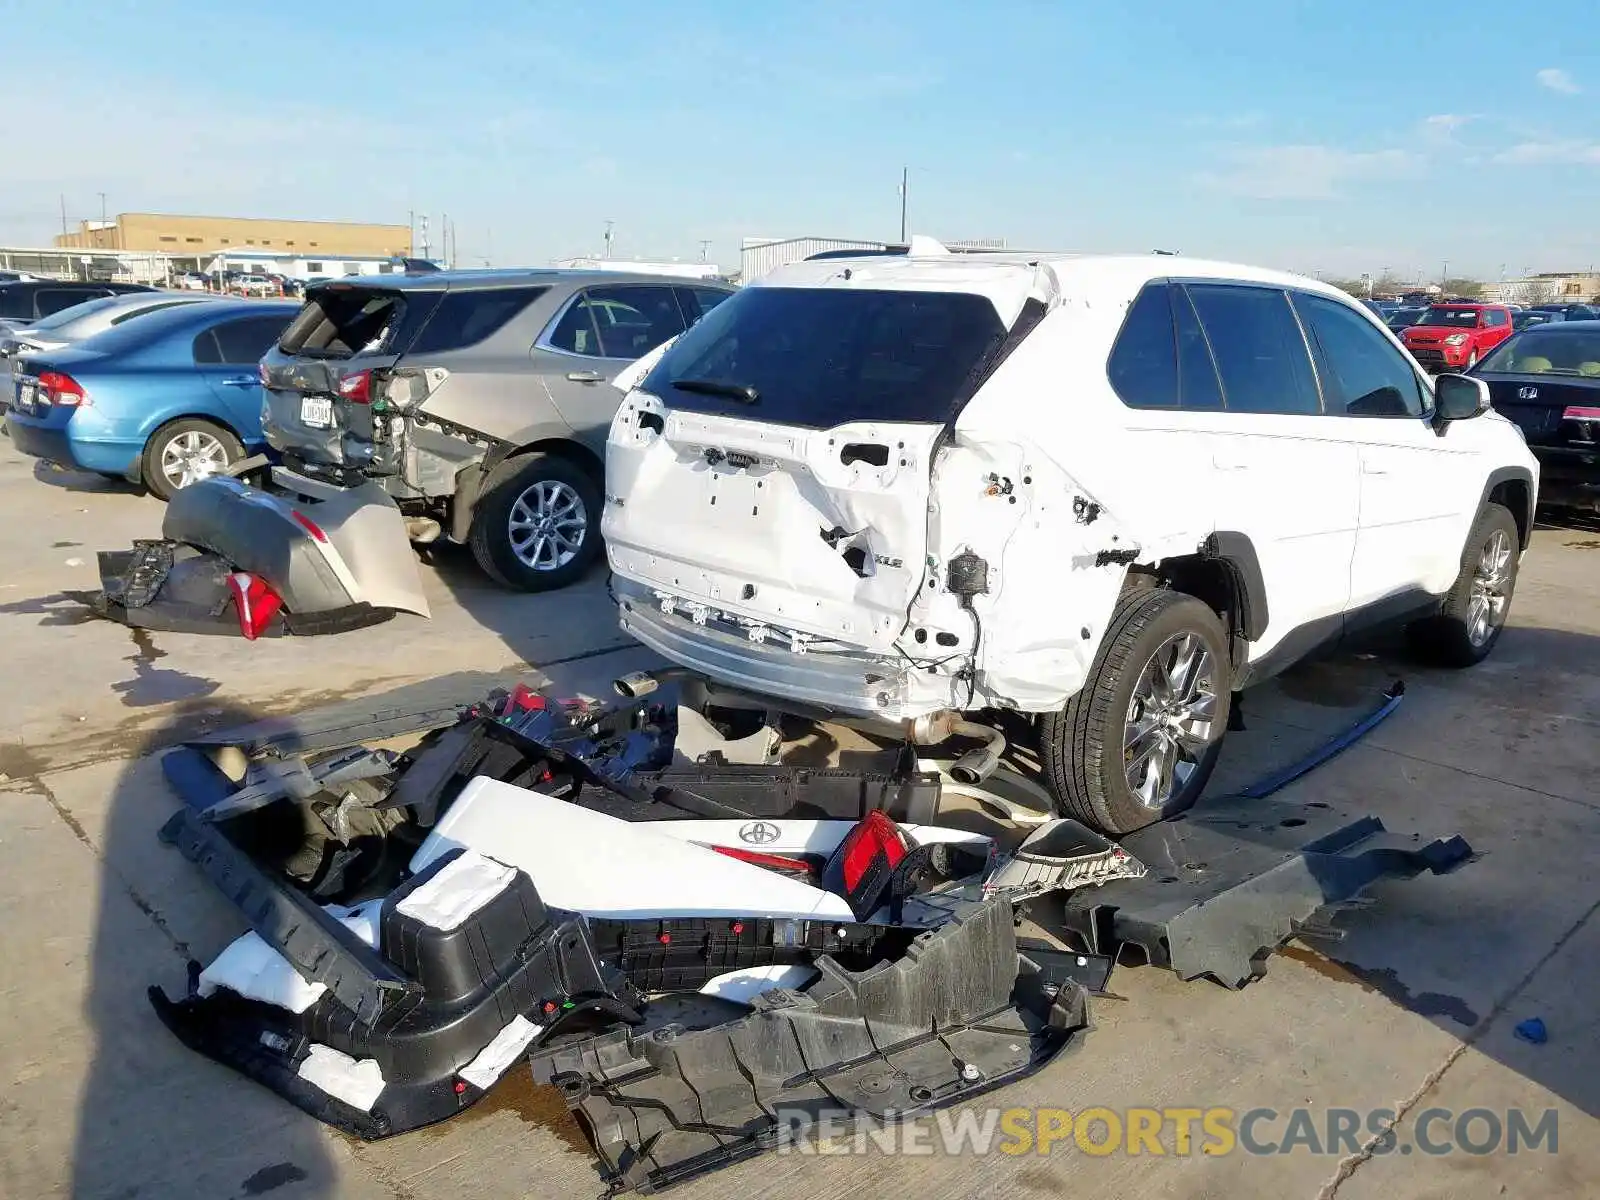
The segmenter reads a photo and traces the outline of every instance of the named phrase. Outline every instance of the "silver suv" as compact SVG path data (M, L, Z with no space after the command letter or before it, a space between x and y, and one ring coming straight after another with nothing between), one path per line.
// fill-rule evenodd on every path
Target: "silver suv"
M445 537L468 544L485 573L506 586L535 592L560 587L579 577L599 553L606 433L621 396L608 382L629 363L676 336L733 292L716 282L624 273L545 270L465 272L333 281L311 288L303 311L261 363L265 438L291 469L342 486L377 478L408 515L414 539Z

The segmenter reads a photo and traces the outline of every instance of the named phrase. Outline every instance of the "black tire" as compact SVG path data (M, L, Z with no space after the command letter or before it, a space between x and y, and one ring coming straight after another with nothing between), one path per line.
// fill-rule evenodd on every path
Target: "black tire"
M1084 686L1058 712L1045 715L1040 726L1040 754L1048 784L1062 815L1073 817L1112 837L1122 835L1190 808L1199 797L1215 765L1228 722L1232 691L1232 670L1226 631L1215 611L1195 597L1163 589L1144 589L1124 594L1113 613ZM1146 805L1128 783L1122 739L1139 678L1154 656L1173 638L1185 632L1200 638L1211 657L1214 701L1206 745L1185 780L1162 806Z
M1481 511L1463 548L1458 576L1450 592L1446 595L1440 615L1412 623L1406 631L1413 649L1422 660L1433 665L1462 669L1477 664L1489 656L1503 631L1514 592L1521 546L1519 529L1510 511L1498 503L1489 503ZM1475 638L1472 607L1479 564L1490 545L1498 537L1509 550L1502 588L1503 600L1497 618L1491 620L1486 633Z
M583 466L562 456L545 453L531 453L503 462L486 480L470 524L469 545L478 564L491 579L509 589L539 593L564 587L581 577L600 553L601 490L599 484ZM512 541L511 518L519 500L541 483L559 485L575 493L584 510L585 526L576 554L564 564L537 569L520 558Z
M178 486L164 472L161 464L167 447L179 438L191 434L195 434L212 439L220 446L229 467L243 458L243 447L232 432L216 423L201 418L182 418L159 428L148 440L142 457L141 474L142 482L151 494L164 501L169 500Z

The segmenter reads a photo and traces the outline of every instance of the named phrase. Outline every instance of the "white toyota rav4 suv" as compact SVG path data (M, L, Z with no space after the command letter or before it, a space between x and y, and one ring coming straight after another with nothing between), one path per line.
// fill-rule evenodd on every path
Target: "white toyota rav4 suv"
M815 709L948 730L955 714L995 708L1036 715L1040 760L1060 810L1116 835L1185 809L1196 800L1218 756L1234 693L1341 637L1378 622L1402 622L1433 661L1462 667L1484 659L1500 635L1533 521L1539 468L1514 426L1490 410L1485 385L1460 374L1428 378L1381 323L1342 293L1314 280L1243 266L1160 256L930 255L799 262L755 282L615 381L627 394L610 430L603 526L623 628L667 658L731 687Z

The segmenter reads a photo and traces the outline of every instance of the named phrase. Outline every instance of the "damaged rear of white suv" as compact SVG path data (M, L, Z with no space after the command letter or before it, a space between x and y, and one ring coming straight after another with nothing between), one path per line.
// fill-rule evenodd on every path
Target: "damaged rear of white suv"
M1537 494L1537 465L1513 428L1490 411L1482 384L1461 375L1429 380L1382 326L1342 294L1314 281L1246 267L1157 257L935 255L796 263L753 284L617 381L627 394L609 433L604 529L624 629L671 660L729 686L796 706L907 724L917 740L934 740L963 714L992 708L1036 715L1041 766L1060 809L1116 835L1191 806L1213 768L1236 691L1368 623L1402 621L1436 660L1465 666L1487 656L1503 627Z

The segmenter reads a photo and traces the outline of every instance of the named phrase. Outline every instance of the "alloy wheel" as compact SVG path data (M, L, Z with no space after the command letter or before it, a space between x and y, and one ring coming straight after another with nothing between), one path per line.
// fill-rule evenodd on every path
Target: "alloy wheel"
M1502 530L1496 530L1484 545L1474 570L1466 622L1468 637L1473 647L1483 647L1504 622L1509 603L1512 555L1511 538Z
M541 480L523 491L512 504L508 520L508 533L512 550L521 563L535 571L551 571L565 566L577 556L587 535L588 517L583 500L571 486L557 480Z
M228 465L227 449L217 437L199 430L191 429L170 439L162 449L160 461L161 473L175 491L224 470Z
M1213 725L1218 706L1216 661L1202 637L1188 632L1173 635L1161 644L1142 669L1130 699L1123 736L1123 755L1128 786L1143 806L1158 810L1165 808L1188 782L1211 744Z

